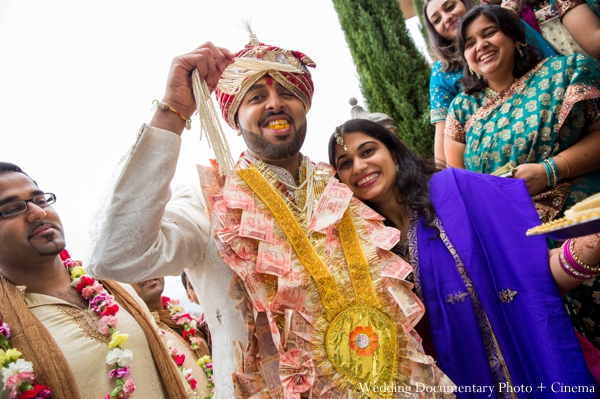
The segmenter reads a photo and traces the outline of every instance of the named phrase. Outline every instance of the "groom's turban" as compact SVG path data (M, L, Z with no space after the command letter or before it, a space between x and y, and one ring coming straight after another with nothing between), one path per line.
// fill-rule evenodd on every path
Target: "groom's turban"
M317 65L306 55L297 51L292 51L261 43L253 36L251 41L242 50L235 54L235 63L227 67L220 79L215 91L218 103L221 109L223 117L232 128L236 129L235 116L242 100L249 89L259 80L267 74L291 92L303 102L306 112L310 109L314 88L312 79L307 67L313 67Z

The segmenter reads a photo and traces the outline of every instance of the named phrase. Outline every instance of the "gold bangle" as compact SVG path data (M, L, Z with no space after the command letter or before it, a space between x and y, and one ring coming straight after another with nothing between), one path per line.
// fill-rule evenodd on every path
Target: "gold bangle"
M592 273L596 274L600 273L600 264L596 266L592 266L584 262L578 258L574 251L574 245L576 238L572 238L570 242L569 247L569 251L571 256L579 266L588 271Z
M564 162L566 166L567 171L567 175L563 178L566 179L570 176L570 172L569 165L567 161L563 156L559 155L555 155L555 157L557 157L561 158Z

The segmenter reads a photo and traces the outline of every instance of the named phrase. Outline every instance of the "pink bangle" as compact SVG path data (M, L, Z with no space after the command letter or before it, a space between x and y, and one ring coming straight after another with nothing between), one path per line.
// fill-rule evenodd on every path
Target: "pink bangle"
M563 245L564 258L573 269L578 271L583 274L589 274L596 275L600 274L600 266L594 267L585 263L580 260L574 252L575 239L568 239Z
M564 272L570 277L577 280L583 280L581 281L587 280L593 277L595 277L594 276L581 273L577 271L570 267L568 263L564 258L564 254L563 252L559 252L558 256L558 260L561 267Z

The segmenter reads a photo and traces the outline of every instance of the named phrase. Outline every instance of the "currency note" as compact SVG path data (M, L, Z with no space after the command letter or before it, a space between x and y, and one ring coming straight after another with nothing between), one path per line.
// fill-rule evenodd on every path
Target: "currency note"
M262 377L258 372L254 373L240 373L236 372L233 376L234 376L234 380L238 386L239 391L243 391L239 397L248 397L258 393L267 387ZM235 390L238 392L238 389Z
M264 214L254 213L243 210L239 230L239 235L243 237L253 238L259 240L269 242L273 242L273 230L274 228L273 219Z
M367 220L377 220L382 221L386 219L376 212L361 201L354 197L353 196L352 202L357 208L359 214L362 219Z
M281 277L289 271L291 266L291 248L287 241L274 236L271 243L264 241L260 241L258 247L258 252L256 264L256 271L260 273L269 274Z
M427 386L433 385L435 382L434 364L425 364L413 362L411 360L411 366L412 370L411 375L411 384L415 385L420 384Z
M424 307L416 295L408 288L404 284L388 285L388 290L400 307L406 318L402 323L406 330L411 331L421 318L424 312ZM413 284L407 283L409 287Z
M234 209L241 209L250 211L254 211L255 205L252 195L244 190L230 179L227 179L225 185L223 192L224 199L227 203L228 207Z
M371 239L374 245L381 249L388 250L392 249L400 240L400 236L401 234L399 230L395 228L387 226L383 226L380 228L374 229L371 234Z
M345 185L336 181L331 181L326 187L322 195L317 204L310 221L309 228L314 231L325 233L328 226L338 224L352 197L352 191Z
M401 258L393 253L388 251L381 251L381 250L377 252L380 256L382 267L381 272L382 276L386 277L390 277L395 279L404 280L413 270L412 266Z

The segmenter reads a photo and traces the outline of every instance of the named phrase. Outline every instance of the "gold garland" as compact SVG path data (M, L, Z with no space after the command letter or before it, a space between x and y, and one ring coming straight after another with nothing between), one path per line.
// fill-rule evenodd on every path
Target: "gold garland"
M325 356L320 360L321 372L329 374L332 380L341 388L353 388L359 395L374 398L392 398L393 392L366 391L359 389L363 384L382 385L410 384L406 354L407 337L402 327L395 322L383 308L374 287L371 275L371 269L363 252L349 213L345 212L338 227L341 242L355 299L350 303L342 293L334 277L316 251L303 227L282 197L253 164L244 169L238 169L238 174L269 210L287 237L299 260L314 282L325 314L317 323L317 342L322 342Z

